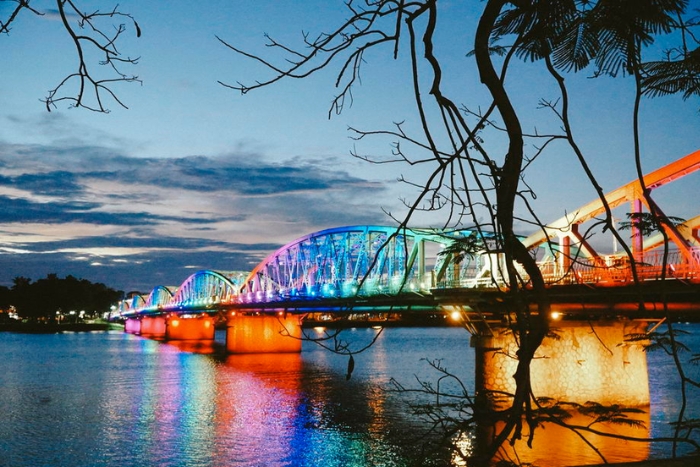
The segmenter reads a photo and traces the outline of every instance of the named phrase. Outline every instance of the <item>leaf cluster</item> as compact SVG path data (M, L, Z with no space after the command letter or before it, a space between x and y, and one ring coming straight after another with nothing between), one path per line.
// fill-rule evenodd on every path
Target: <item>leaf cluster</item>
M445 256L452 259L455 264L459 264L467 258L473 258L485 249L485 244L481 236L476 232L472 232L469 236L456 238L451 239L451 243L444 247L438 254L440 256Z
M578 72L593 65L593 76L606 75L612 76L640 74L641 94L651 97L679 94L685 99L700 95L700 41L696 30L700 22L697 17L691 17L687 0L535 0L508 2L512 5L504 10L493 32L494 43L508 35L516 35L515 54L523 60L533 61L549 59L554 67L565 72ZM679 44L665 51L662 59L645 61L641 52L652 45L659 36L677 33L680 37Z
M683 226L686 220L682 218L673 216L660 215L649 212L626 213L628 220L620 222L619 227L620 230L631 230L635 232L635 235L640 235L645 237L662 230L664 226L671 227L679 227Z

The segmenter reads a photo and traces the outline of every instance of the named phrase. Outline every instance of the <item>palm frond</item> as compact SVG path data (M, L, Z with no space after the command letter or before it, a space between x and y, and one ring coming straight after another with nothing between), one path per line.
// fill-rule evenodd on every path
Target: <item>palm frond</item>
M681 60L656 61L643 64L644 75L642 80L643 92L650 97L655 97L682 93L683 99L687 99L694 95L700 95L700 47L688 52Z

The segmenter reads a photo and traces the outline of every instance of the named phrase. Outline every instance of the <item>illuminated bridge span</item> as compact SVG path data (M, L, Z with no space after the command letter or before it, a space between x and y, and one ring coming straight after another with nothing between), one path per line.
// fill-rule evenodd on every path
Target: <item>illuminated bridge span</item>
M249 303L322 297L327 298L386 295L396 295L415 292L427 293L435 286L435 282L445 278L453 279L454 268L448 268L451 259L439 253L443 247L477 234L469 230L453 231L439 231L423 229L408 229L397 231L396 227L374 226L355 226L326 230L305 236L281 248L270 255L253 270L241 288L240 300Z
M462 242L488 245L490 238L471 230L441 231L430 229L400 229L384 226L354 226L323 230L295 240L272 253L250 272L225 273L206 270L195 273L178 287L157 286L147 296L136 294L120 304L120 314L125 317L168 312L187 313L239 306L307 302L322 308L324 302L357 297L390 297L398 300L430 296L440 290L488 290L504 288L502 255L484 251L464 255L457 262L453 254L444 254L444 248ZM522 241L536 256L545 279L552 287L579 284L599 286L623 286L632 283L631 263L626 254L603 255L597 252L580 232L580 225L593 221L604 212L603 203L597 200L546 226ZM667 267L663 269L663 237L660 233L643 240L642 235L632 227L632 250L639 279L646 282L662 278L688 282L700 282L700 215L678 226L664 225L671 249L666 256ZM645 176L645 183L651 190L700 169L700 150ZM612 209L629 202L631 213L644 213L645 202L639 181L635 180L607 194L605 198ZM520 272L527 281L525 271Z
M473 237L476 233L468 230L450 231L439 231L428 229L407 229L399 231L394 227L378 226L354 226L330 229L307 235L284 246L268 256L246 276L242 273L230 274L206 270L195 273L177 288L158 286L147 296L136 294L121 303L121 316L170 312L182 312L204 310L229 305L361 297L429 294L438 282L470 282L469 274L482 260L478 257L470 263L472 268L457 268L451 257L439 253L444 247L458 241Z
M160 285L156 287L146 296L134 293L131 298L120 303L120 315L129 316L140 314L157 314L165 312L200 310L210 308L214 305L234 303L239 295L241 273L235 274L224 274L216 271L202 270L190 276L178 287L167 287Z
M237 273L229 274L206 270L195 273L177 288L158 286L147 296L135 294L120 304L120 315L126 319L124 330L146 336L171 340L193 340L214 339L214 317L227 323L226 349L232 353L301 351L301 341L285 337L289 335L299 335L300 316L309 313L341 313L384 310L394 312L435 310L439 307L429 291L440 281L459 282L461 271L449 255L440 254L445 246L474 237L475 233L467 230L445 232L423 229L402 229L379 226L356 226L331 229L308 235L286 245L270 255L248 274Z
M531 249L541 245L553 245L551 261L542 261L541 268L550 282L598 284L606 282L611 284L629 282L632 278L629 258L624 254L603 256L594 250L581 233L582 224L594 221L606 211L601 200L595 200L566 216L554 221L525 239L524 244ZM676 225L662 223L664 233L659 232L645 239L640 229L633 224L631 230L632 250L639 280L650 280L663 278L694 280L700 278L700 215ZM700 169L700 151L697 151L644 176L644 184L651 191ZM643 190L639 180L635 180L605 195L605 199L611 209L629 202L629 214L641 216L652 209L643 195ZM664 235L669 239L669 250L667 260L668 269L662 272ZM657 205L655 211L664 214Z

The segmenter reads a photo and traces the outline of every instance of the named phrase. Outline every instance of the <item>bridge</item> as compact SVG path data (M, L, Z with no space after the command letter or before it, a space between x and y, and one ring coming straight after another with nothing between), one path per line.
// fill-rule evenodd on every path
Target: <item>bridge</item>
M477 383L487 390L511 390L505 382L514 371L513 361L506 356L518 350L505 324L509 313L502 296L507 292L502 255L493 247L498 240L493 234L474 229L449 230L368 226L347 226L315 232L284 245L248 272L221 272L206 270L196 272L177 287L156 286L149 294L134 294L117 307L127 332L168 340L213 340L216 321L226 323L226 348L229 353L301 352L301 318L332 324L342 317L375 316L379 325L386 325L388 317L427 314L455 317L471 334L479 362ZM554 325L567 337L542 346L541 351L551 357L535 362L548 376L536 379L554 384L542 392L565 400L586 402L594 391L602 391L595 396L633 405L649 404L648 386L638 383L646 375L646 357L623 342L625 334L645 332L650 322L661 319L664 310L697 310L700 306L700 215L676 225L663 223L664 232L644 237L641 224L631 222L631 257L623 252L600 254L584 234L605 210L603 200L596 200L521 239L535 257L548 286L556 317L569 316ZM700 150L646 175L643 184L653 190L700 169ZM649 211L638 179L606 194L605 199L611 210L627 204L632 215ZM581 374L583 361L599 362ZM574 364L551 358L554 354L574 360ZM597 320L595 336L591 337L591 317ZM525 270L520 270L523 281L529 281ZM601 378L612 383L602 386Z
M156 286L148 295L136 294L119 304L119 314L125 318L173 313L183 315L201 312L211 314L213 309L271 311L280 309L302 312L338 310L349 305L386 307L394 309L434 305L436 296L450 296L449 290L467 297L475 292L504 291L506 286L502 256L488 247L495 235L477 230L400 229L388 226L352 226L329 229L310 234L295 240L272 253L250 272L221 272L204 270L191 275L178 287ZM596 251L581 232L583 224L593 221L605 211L601 200L596 200L543 227L521 241L535 254L546 282L553 288L572 290L571 286L624 288L633 282L632 266L634 262L639 281L650 284L662 279L685 284L700 282L700 215L678 225L662 224L671 247L665 252L663 236L660 232L645 239L634 222L631 229L633 261L623 252L604 255ZM650 189L655 189L700 169L699 150L645 176L644 183ZM606 200L611 209L628 202L631 213L642 213L646 204L639 181L635 180L607 194ZM526 272L519 271L527 282Z

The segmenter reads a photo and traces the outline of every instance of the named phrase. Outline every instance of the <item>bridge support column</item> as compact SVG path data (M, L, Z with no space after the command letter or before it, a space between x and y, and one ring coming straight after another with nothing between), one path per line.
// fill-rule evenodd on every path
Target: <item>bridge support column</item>
M141 330L141 320L134 318L127 318L124 324L124 328L125 332L132 334L140 334Z
M616 404L633 407L646 406L650 403L646 354L638 343L625 343L624 339L626 334L645 332L647 323L637 322L624 322L596 323L592 326L586 322L563 322L552 324L559 339L547 338L536 353L536 357L531 366L531 380L535 396L583 404L589 401L605 404ZM476 351L476 391L484 394L490 391L503 391L513 394L515 390L514 376L517 363L515 358L517 347L512 332L504 333L491 337L472 337L472 345Z
M146 337L157 339L164 339L166 335L166 318L163 316L146 316L141 318L140 335Z
M562 236L560 239L560 262L561 274L564 276L568 276L572 264L571 245L571 237L567 236ZM573 224L571 227L572 231L577 231L577 224Z
M228 317L226 339L226 348L229 353L239 354L248 353L296 353L301 352L301 332L300 317L293 315L276 314L272 315L248 315L234 312Z
M195 341L214 340L215 336L215 329L213 317L205 316L201 316L189 318L185 318L175 315L167 318L166 323L165 340L186 340Z
M631 230L632 238L631 240L632 244L632 251L636 262L643 262L644 251L643 238L642 232L640 227L641 219L635 217L632 221L632 226ZM632 214L641 215L643 212L641 199L637 198L631 202L631 210Z

